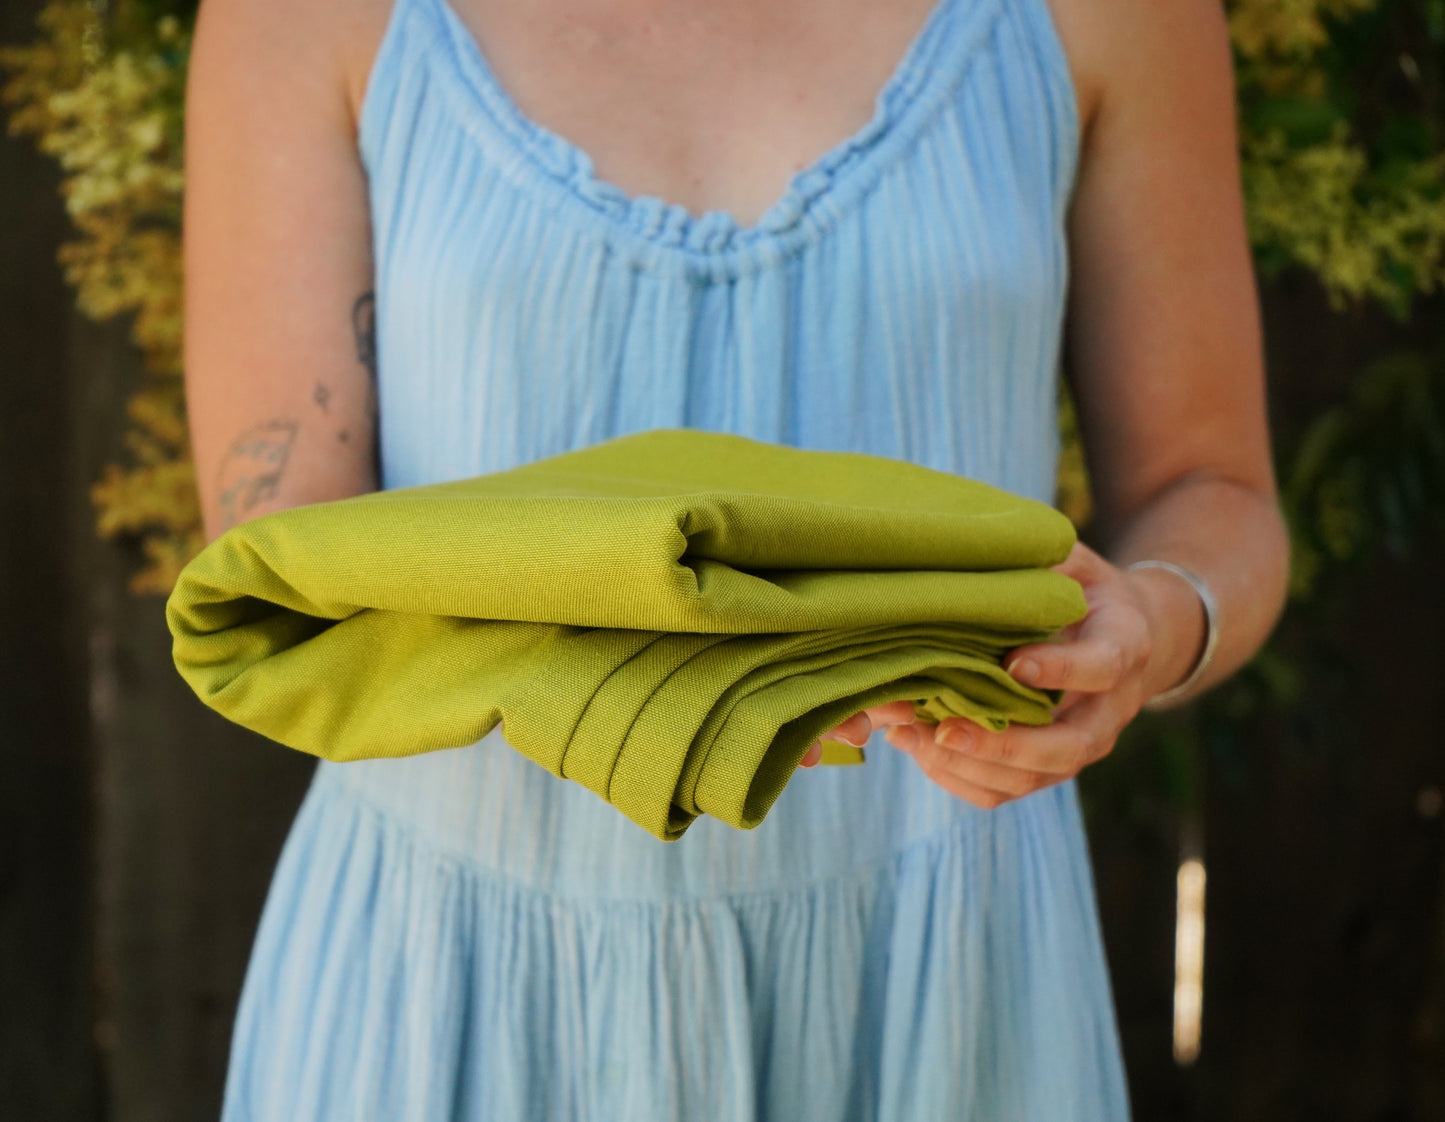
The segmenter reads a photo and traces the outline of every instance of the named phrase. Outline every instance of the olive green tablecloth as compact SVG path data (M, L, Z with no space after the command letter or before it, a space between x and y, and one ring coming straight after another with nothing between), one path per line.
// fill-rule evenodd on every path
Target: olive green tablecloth
M493 475L377 492L270 513L230 528L186 565L166 605L176 667L204 702L230 719L289 746L334 761L400 756L472 744L501 722L507 742L556 775L582 783L660 839L675 840L700 812L746 829L760 823L813 739L867 705L912 698L921 717L967 716L991 727L1048 723L1057 694L1016 684L999 665L1008 648L1047 637L1087 612L1078 582L1046 568L1064 559L1076 537L1068 518L1044 504L946 473L866 454L808 451L699 430L661 429L618 438ZM858 762L860 750L826 741L824 763Z

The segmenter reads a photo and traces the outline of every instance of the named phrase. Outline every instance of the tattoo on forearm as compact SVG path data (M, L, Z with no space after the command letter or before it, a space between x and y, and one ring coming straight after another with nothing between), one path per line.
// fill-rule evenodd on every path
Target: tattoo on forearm
M352 322L357 345L358 359L375 377L375 297L374 290L368 290L360 295L354 303L352 310Z
M235 440L223 458L218 470L218 495L223 529L234 525L261 501L276 494L298 426L294 421L269 421L250 427Z
M358 359L369 373L367 411L371 421L372 437L372 461L380 474L380 444L378 367L376 339L375 290L367 290L360 295L353 304L351 317ZM349 431L343 428L338 434L338 439L343 442L349 442Z
M371 387L371 412L375 416L377 391L376 382L377 370L375 320L375 290L368 290L360 295L354 303L351 315L358 359L368 371Z

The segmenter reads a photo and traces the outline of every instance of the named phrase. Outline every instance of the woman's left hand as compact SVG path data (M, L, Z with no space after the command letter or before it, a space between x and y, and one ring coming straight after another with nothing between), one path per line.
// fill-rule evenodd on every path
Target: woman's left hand
M936 726L917 720L891 726L884 735L892 745L912 755L926 775L956 796L988 809L1071 778L1112 751L1118 735L1152 694L1170 683L1158 681L1160 667L1150 665L1161 625L1142 579L1145 573L1123 570L1078 541L1065 561L1052 568L1081 582L1089 613L1048 641L1016 647L1005 656L1005 667L1016 680L1031 686L1064 690L1051 724L1037 727L1016 724L996 733L964 718L948 718Z

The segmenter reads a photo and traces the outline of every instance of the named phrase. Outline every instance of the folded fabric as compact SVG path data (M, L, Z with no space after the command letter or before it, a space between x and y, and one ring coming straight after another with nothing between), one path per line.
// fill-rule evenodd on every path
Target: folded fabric
M659 429L621 437L491 475L371 493L274 512L231 527L186 564L165 607L177 669L205 703L230 719L296 749L335 761L402 756L471 744L501 723L507 742L556 775L581 783L658 837L674 841L701 812L746 829L761 822L812 741L863 707L908 698L922 720L964 715L990 728L1048 723L1059 694L1017 684L999 664L1007 649L1047 638L1088 610L1079 583L1047 568L1066 557L1076 537L1070 520L1048 505L965 478L863 453L809 451L701 430ZM824 763L861 762L860 750L825 741Z

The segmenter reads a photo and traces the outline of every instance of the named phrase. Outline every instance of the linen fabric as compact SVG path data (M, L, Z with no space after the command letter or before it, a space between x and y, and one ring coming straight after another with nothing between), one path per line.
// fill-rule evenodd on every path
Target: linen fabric
M739 831L706 813L666 846L579 784L559 779L508 744L505 725L465 747L344 763L321 759L276 868L235 1019L223 1121L628 1122L1121 1122L1129 1110L1077 785L1068 781L986 812L947 793L877 734L861 766L814 768L794 776L757 828ZM585 153L519 113L457 12L440 0L395 0L358 119L373 225L382 487L394 489L490 474L643 430L673 427L727 432L802 449L863 452L974 479L1050 504L1058 462L1058 366L1068 270L1066 214L1080 143L1071 76L1044 0L940 0L879 97L872 122L798 175L768 214L749 227L621 192L592 175Z
M292 747L338 762L471 745L502 722L510 743L554 774L580 782L662 840L674 841L704 811L740 829L758 825L815 738L866 705L908 698L926 720L962 715L990 727L1048 724L1057 695L1016 683L999 665L1006 649L1047 637L1088 610L1077 582L1042 567L1063 560L1076 536L1067 517L1040 502L929 468L857 453L809 451L705 431L651 430L482 477L380 492L275 512L231 528L185 567L166 606L177 669L206 702L226 716ZM827 763L862 762L860 750L829 740Z

